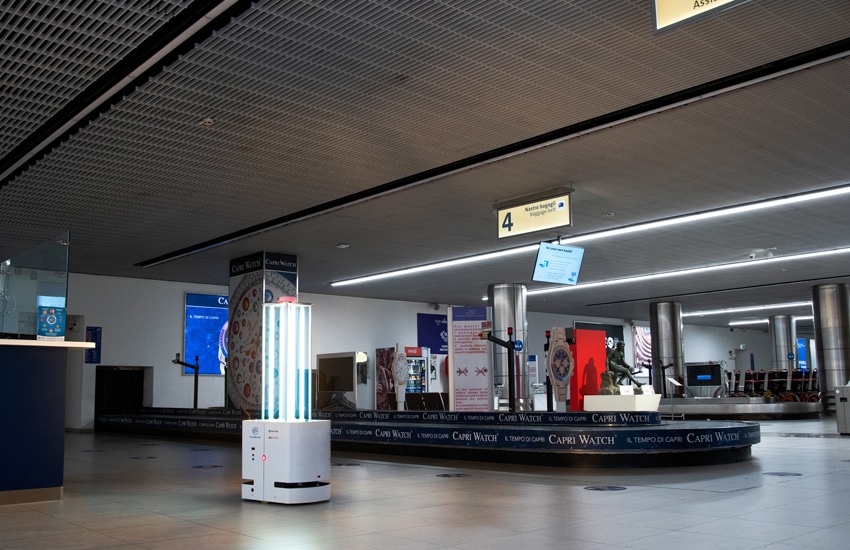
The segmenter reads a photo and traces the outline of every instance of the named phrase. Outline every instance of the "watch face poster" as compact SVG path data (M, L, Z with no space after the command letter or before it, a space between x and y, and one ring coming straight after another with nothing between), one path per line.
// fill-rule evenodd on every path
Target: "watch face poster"
M573 357L566 340L566 329L562 327L553 327L551 333L555 336L549 348L547 369L550 379L555 386L556 390L556 396L558 401L566 401L566 389L574 369L574 364Z
M479 338L483 322L487 320L487 307L452 307L450 311L450 354L449 361L453 403L452 411L494 411L494 400L492 364L490 352L492 346L489 340Z

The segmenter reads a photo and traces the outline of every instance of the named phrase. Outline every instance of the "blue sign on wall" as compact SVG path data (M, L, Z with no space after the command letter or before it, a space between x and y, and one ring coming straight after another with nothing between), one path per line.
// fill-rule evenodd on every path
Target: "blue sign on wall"
M429 348L432 354L440 354L444 355L448 354L448 327L446 315L432 314L420 314L417 314L417 343L418 347L425 347Z
M804 338L797 338L797 349L798 367L801 371L805 371L808 369L807 352L807 340Z
M86 342L95 342L95 348L90 348L85 350L85 364L101 364L102 346L101 347L103 327L94 327L86 326Z

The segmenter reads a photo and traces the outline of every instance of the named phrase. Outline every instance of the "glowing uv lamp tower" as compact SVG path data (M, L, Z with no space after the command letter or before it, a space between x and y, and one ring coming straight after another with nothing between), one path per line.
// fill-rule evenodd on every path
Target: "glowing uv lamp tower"
M318 502L330 499L330 421L311 419L311 306L297 303L264 304L262 360L263 378L262 419L244 421L242 431L242 499L291 504Z

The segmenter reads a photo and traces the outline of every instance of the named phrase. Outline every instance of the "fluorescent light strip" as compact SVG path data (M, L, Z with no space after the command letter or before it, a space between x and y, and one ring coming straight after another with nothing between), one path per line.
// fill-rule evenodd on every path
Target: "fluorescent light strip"
M639 224L572 237L563 237L557 241L561 244L572 244L607 238L711 219L805 202L850 194L850 185L814 192L722 209L715 210ZM534 244L525 246L456 259L350 279L331 283L331 286L345 286L410 275L459 266L481 261L486 261L528 252L535 252L540 245ZM622 282L634 282L634 279L623 279Z
M850 186L845 186L812 193L798 195L728 208L709 211L620 228L586 235L564 238L560 240L560 244L569 244L628 234L699 221L771 208L790 205L815 200L850 194Z
M709 266L623 278L586 283L580 283L574 286L548 288L527 291L528 296L586 289L659 279L722 271L745 267L762 265L767 262L779 262L811 259L828 256L850 253L850 247L788 256L776 256L769 258Z
M409 268L346 280L331 283L331 286L344 286L369 282L419 273L457 266L530 252L534 252L539 248L539 244L535 244L513 249L504 250L431 264Z
M769 323L769 318L762 318L760 319L742 320L729 322L727 326L743 326L755 324L765 324ZM813 316L793 316L793 320L796 322L798 321L813 320Z
M811 307L813 302L807 301L802 301L798 302L794 302L762 305L733 308L727 308L711 310L697 311L682 314L682 317L707 316L721 314L749 312L754 311L762 311L772 309L785 309L797 307Z
M765 324L769 323L769 319L764 318L762 319L757 319L737 321L732 321L728 323L728 326L742 326L758 324Z

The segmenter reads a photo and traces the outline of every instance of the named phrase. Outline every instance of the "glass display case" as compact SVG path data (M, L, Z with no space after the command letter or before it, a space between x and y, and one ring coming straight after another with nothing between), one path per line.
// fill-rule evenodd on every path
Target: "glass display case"
M69 233L65 232L54 239L45 242L12 258L0 262L0 337L33 339L64 340L69 246Z

